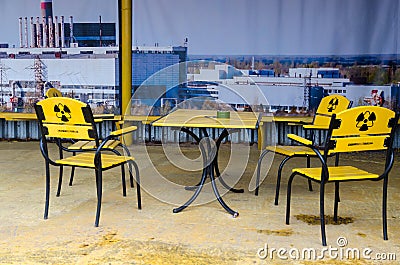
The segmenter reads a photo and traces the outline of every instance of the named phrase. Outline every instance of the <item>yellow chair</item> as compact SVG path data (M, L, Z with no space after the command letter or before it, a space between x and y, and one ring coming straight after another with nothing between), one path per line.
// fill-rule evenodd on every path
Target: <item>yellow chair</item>
M62 95L61 91L55 88L50 88L46 91L45 98L56 97L62 97Z
M305 130L310 132L309 139L313 140L315 130L324 130L328 129L330 118L333 114L342 111L351 107L352 102L342 95L334 94L324 97L321 101L318 107L313 120L312 124L302 124ZM310 148L299 145L291 145L289 146L281 145L275 146L267 146L260 156L257 165L257 171L255 195L258 196L260 179L261 164L264 157L270 152L281 155L286 157L281 162L279 166L276 187L275 201L274 204L278 205L280 186L282 170L284 166L291 158L298 157L307 157L307 167L310 167L310 158L316 156L314 152ZM311 181L309 181L309 190L312 191ZM336 157L336 163L338 163L338 157Z
M387 195L388 175L392 167L394 159L394 153L392 148L394 135L398 122L399 116L389 109L375 106L363 106L349 109L332 116L327 134L326 142L322 152L311 141L293 134L288 135L289 138L313 150L321 163L320 167L306 168L294 168L288 182L287 197L286 224L289 224L291 193L291 188L293 179L297 174L320 184L320 216L322 243L326 247L325 219L324 210L325 183L335 182L334 217L334 221L337 221L339 196L339 183L343 182L369 180L376 181L383 180L383 204L382 208L383 234L384 240L388 240L387 231ZM385 164L380 174L369 172L357 167L359 165L352 166L348 165L344 166L327 166L327 159L328 155L334 153L344 153L370 151L378 151L385 150L386 152Z
M97 197L97 206L95 222L96 228L99 224L102 195L102 177L103 171L119 166L121 166L123 193L126 197L125 171L124 167L125 163L134 167L137 186L137 194L138 208L141 209L140 180L138 167L133 157L113 154L103 154L109 149L104 149L108 141L112 139L136 130L136 126L133 126L114 131L101 142L100 142L94 118L91 109L87 104L73 99L62 97L50 97L35 104L35 110L39 122L41 134L40 145L41 152L45 160L46 170L46 196L44 218L48 218L50 188L50 165L56 166L60 167L60 174L59 189L62 178L62 170L63 166L90 168L95 170ZM67 141L71 139L76 140L95 141L95 152L82 152L78 153L74 156L64 157L61 147L63 141ZM51 159L47 146L54 141L59 146L59 159ZM129 176L133 179L131 170Z
M66 146L61 145L60 148L64 151L71 152L74 156L77 152L92 151L96 151L96 141L76 141L72 140L73 144ZM129 157L131 155L129 149L123 144L121 142L118 138L114 138L116 139L111 139L107 141L107 142L103 147L104 151L106 149L116 154L121 155L121 153L115 149L120 146ZM46 91L45 98L58 97L62 97L61 91L55 88L51 88ZM95 119L96 123L100 123L105 120L114 119L114 114L105 114L103 115L95 115ZM57 193L57 197L60 196L62 180L62 168L60 168L60 172L59 183ZM75 167L72 167L71 172L69 183L69 186L72 186L75 172ZM115 124L115 128L118 130L122 128L123 121L118 120ZM133 178L130 178L130 184L132 188L134 187Z

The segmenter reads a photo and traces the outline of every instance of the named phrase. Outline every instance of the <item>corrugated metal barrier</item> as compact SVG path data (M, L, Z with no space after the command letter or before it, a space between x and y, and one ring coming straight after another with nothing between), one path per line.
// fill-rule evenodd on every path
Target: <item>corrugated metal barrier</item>
M195 142L193 138L184 133L181 133L177 130L172 128L154 127L135 120L131 125L136 125L138 128L132 135L134 142L143 141L158 142ZM0 119L1 130L0 131L0 139L11 140L39 140L39 131L38 122L34 120L11 120ZM285 136L289 133L293 133L305 137L307 132L299 125L293 125L286 122L280 122L270 123L266 122L258 129L262 131L262 147L275 143L285 145L294 144ZM243 129L229 135L225 140L235 143L255 143L259 142L259 135L256 130ZM107 120L97 125L101 138L106 136L115 128L114 121L107 121ZM214 139L222 132L222 129L207 129L207 133ZM395 149L400 147L400 126L397 131L394 145ZM315 138L317 142L322 143L324 139L323 133L316 133ZM198 129L194 128L194 133L199 134Z

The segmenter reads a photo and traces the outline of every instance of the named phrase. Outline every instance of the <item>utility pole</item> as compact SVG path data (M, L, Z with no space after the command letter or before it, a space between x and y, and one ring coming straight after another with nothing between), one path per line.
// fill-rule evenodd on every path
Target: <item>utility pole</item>
M3 63L0 63L0 81L1 97L1 105L5 104L4 103L4 99L3 86L3 80L6 80L7 78L6 71L10 69L10 68L3 65Z

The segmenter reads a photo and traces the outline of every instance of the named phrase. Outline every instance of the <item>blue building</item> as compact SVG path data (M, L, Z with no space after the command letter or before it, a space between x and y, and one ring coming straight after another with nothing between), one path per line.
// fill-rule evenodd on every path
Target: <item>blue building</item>
M133 69L132 76L132 94L135 99L139 99L143 105L144 104L156 106L160 106L161 102L161 98L169 98L178 100L179 96L179 91L183 88L186 81L186 71L187 47L178 46L167 48L154 47L154 49L138 49L133 51L132 56L132 65Z

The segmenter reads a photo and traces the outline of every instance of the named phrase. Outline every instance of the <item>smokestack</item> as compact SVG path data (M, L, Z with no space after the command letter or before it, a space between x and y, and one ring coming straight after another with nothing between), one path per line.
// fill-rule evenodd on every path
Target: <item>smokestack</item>
M40 26L40 19L38 16L36 19L36 30L37 44L36 46L40 48L41 46L42 48L42 39L41 34L42 32Z
M22 17L20 17L19 20L19 29L20 37L19 35L20 39L20 48L24 47L23 46L23 28L22 30L23 26Z
M49 47L54 47L54 29L53 24L52 17L48 17L49 34Z
M34 23L33 18L33 17L30 18L31 34L31 47L34 48L36 47L36 35L35 37L36 32Z
M28 48L28 21L27 17L24 18L25 22L25 30L24 28L25 34L24 34L25 36L25 47Z
M54 38L55 43L55 47L58 48L59 46L59 31L58 18L56 15L54 18L55 37L55 40Z
M46 23L48 23L48 19L49 17L53 17L52 6L52 0L41 0L41 13L42 17L45 17L46 21Z
M71 48L71 43L72 43L74 42L73 37L74 39L73 34L73 18L74 17L70 16L70 46Z
M61 16L61 33L60 31L61 39L61 47L64 48L65 46L65 31L64 16Z
M42 19L42 23L43 37L43 47L46 48L47 48L47 26L46 19L43 15Z

